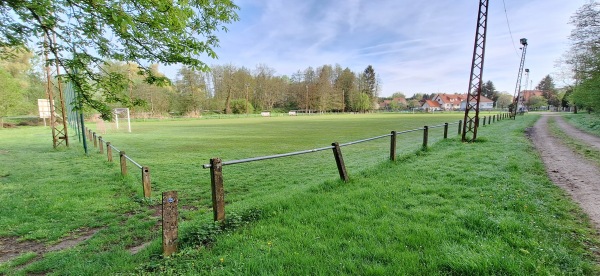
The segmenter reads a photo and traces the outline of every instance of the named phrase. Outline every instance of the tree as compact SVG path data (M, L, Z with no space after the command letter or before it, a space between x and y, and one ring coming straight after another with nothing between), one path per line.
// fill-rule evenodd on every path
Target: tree
M247 110L249 114L254 112L254 108L250 102L247 103L247 106L246 104L246 100L244 99L236 99L231 101L231 107L233 114L246 114Z
M33 55L30 51L21 49L14 49L4 48L3 51L8 54L4 59L0 59L0 70L7 74L2 76L3 81L0 85L3 91L0 91L0 101L6 101L0 104L3 106L5 114L16 115L33 114L37 114L38 110L37 105L37 99L47 98L41 74L32 66ZM15 99L19 99L19 103L10 102ZM14 83L18 89L12 89Z
M134 62L138 64L140 72L146 82L152 84L165 84L169 82L167 78L155 75L148 64L160 63L169 65L180 63L202 71L208 70L208 66L198 58L204 53L213 59L217 57L214 48L218 47L219 40L214 34L220 30L227 31L225 24L238 20L236 11L238 7L229 0L201 1L153 1L149 0L115 1L53 0L55 1L0 1L0 49L4 47L24 47L31 42L37 44L37 54L49 53L54 61L66 71L63 77L72 83L76 92L80 94L85 104L101 112L104 119L110 119L112 115L107 103L120 102L128 106L134 104L126 94L127 76L119 73L101 73L102 66L110 60ZM7 54L3 49L0 54Z
M496 102L496 107L499 108L503 108L501 109L508 108L510 104L511 105L513 101L513 97L509 94L505 93L500 93Z
M411 109L413 108L417 108L421 106L419 100L415 99L409 99L407 103L407 107Z
M391 96L392 100L394 98L406 98L405 94L402 92L396 92L392 94Z
M354 74L349 68L345 68L340 75L336 78L336 86L341 92L343 99L343 105L342 109L345 111L351 111L351 103L352 95L351 95L354 90L356 80L356 76Z
M535 110L548 105L547 99L546 99L542 96L531 96L525 104L528 108L530 110Z
M206 89L206 84L203 73L187 66L183 66L178 72L178 78L175 83L175 86L178 97L176 103L177 109L181 112L193 113L200 114L205 107L207 96Z
M481 95L495 102L498 100L499 94L494 85L493 82L488 80L488 81L483 84L482 88Z
M596 1L590 1L577 10L571 18L571 22L574 26L570 36L572 43L571 48L566 56L568 57L567 63L571 65L575 82L575 86L572 93L568 98L577 107L584 108L590 110L600 110L600 8L600 3Z
M362 88L362 92L366 94L373 103L377 97L378 91L377 82L377 78L374 70L372 66L368 65L363 74L364 76L364 83Z
M536 87L537 90L541 90L543 93L543 97L547 100L548 104L554 106L558 107L560 105L560 101L558 97L558 93L553 80L551 76L550 75L546 75L540 82Z
M11 74L1 68L0 69L0 98L3 100L0 100L0 117L10 115L15 115L22 111L23 105L23 97L21 91L23 88L19 80L11 76Z

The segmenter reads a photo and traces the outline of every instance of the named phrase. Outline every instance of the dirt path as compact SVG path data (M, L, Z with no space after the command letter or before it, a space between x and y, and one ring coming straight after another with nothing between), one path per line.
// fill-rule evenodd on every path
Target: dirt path
M562 129L569 135L574 138L584 142L597 150L600 150L600 137L592 135L582 131L567 123L565 121L561 116L554 116L556 122L559 126Z
M536 147L540 153L548 174L552 181L557 185L566 190L588 215L596 227L600 231L600 168L591 163L562 144L559 139L553 137L548 128L548 119L551 117L555 119L559 127L567 134L587 144L600 150L600 138L584 133L569 125L561 118L559 114L543 114L530 131L530 137Z

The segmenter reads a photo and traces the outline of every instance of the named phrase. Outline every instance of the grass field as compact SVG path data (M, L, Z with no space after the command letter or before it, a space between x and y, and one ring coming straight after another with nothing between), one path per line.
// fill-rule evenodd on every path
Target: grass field
M209 173L201 168L212 156L230 160L329 146L334 141L342 143L398 131L462 120L461 114L443 115L376 114L372 115L331 115L327 116L133 122L133 134L110 130L103 136L138 162L151 168L154 195L151 201L141 199L141 185L137 173L121 178L117 164L107 164L105 157L95 153L83 158L81 148L52 151L49 130L37 127L0 130L0 198L4 203L0 208L0 235L52 244L83 229L100 229L93 238L75 248L39 255L32 253L0 266L0 274L56 273L60 275L139 274L511 274L597 274L599 270L593 255L599 243L585 216L545 176L542 164L523 134L524 129L535 121L535 116L518 117L516 121L505 120L479 129L479 143L463 144L456 137L456 128L451 128L451 139L441 141L442 127L431 131L432 142L438 142L426 151L420 151L421 131L398 138L400 161L388 163L389 138L343 148L351 180L348 184L338 180L334 161L330 151L295 157L224 167L228 222L224 227L211 224ZM172 258L161 259L160 238L151 206L159 203L159 191L178 190L182 215L180 252ZM127 249L146 241L153 241L149 247L134 256Z

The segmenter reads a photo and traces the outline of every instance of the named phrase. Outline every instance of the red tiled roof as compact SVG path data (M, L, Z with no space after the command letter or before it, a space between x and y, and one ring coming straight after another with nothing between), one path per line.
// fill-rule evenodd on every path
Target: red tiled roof
M426 100L424 104L423 105L427 104L430 107L438 107L439 109L440 105L438 102L430 100Z

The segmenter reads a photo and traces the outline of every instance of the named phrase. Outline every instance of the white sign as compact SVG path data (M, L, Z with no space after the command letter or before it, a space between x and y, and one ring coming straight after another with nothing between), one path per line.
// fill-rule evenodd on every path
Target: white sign
M42 118L51 118L51 114L50 101L47 99L38 99L38 103L39 117Z

